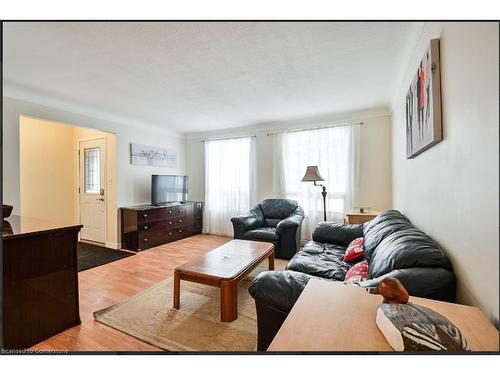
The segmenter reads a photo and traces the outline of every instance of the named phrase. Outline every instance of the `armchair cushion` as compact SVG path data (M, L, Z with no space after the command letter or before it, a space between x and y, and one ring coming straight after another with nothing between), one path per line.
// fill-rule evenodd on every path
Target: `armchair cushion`
M278 235L276 232L276 228L270 227L263 227L252 230L249 230L244 233L243 238L243 239L270 242L276 243L279 239Z
M276 228L278 224L281 220L282 219L270 219L266 218L265 221L265 226L269 227L273 227Z
M292 214L296 209L298 207L298 203L294 200L286 199L266 199L261 202L260 206L263 214L266 219L282 219L286 218Z

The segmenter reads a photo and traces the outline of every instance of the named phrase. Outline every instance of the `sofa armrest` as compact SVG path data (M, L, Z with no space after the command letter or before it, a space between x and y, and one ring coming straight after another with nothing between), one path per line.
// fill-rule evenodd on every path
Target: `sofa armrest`
M249 292L258 304L271 307L278 310L288 313L291 309L307 284L309 280L314 277L304 273L292 271L266 271L259 274L252 282L249 288Z
M247 214L239 215L235 217L231 218L233 224L234 232L234 238L241 238L246 231L255 229L264 225L263 221L256 212L252 208Z
M316 227L312 235L312 239L317 242L328 243L347 246L351 241L355 239L363 236L363 224L340 225L336 223L330 222L320 222Z
M446 301L455 302L456 296L456 279L453 272L444 268L438 267L434 268L430 267L414 267L410 268L394 270L379 277L367 280L358 284L362 287L377 287L380 281L387 277L395 277L401 282L411 296L421 297Z

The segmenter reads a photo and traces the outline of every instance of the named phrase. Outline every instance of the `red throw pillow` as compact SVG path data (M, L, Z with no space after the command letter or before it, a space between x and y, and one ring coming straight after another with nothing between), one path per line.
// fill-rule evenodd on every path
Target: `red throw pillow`
M352 241L350 243L347 248L343 258L343 261L348 262L354 262L364 258L364 239L363 237L359 237Z
M366 260L357 263L351 267L348 271L345 276L344 282L348 284L356 284L361 282L367 280L368 276L368 264Z

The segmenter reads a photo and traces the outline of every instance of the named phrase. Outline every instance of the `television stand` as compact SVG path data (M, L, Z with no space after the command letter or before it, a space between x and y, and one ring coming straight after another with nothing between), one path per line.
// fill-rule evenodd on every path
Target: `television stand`
M121 214L121 248L139 251L202 233L202 222L203 202L184 201L186 202L175 202L163 204L161 206L151 205L143 205L120 208Z

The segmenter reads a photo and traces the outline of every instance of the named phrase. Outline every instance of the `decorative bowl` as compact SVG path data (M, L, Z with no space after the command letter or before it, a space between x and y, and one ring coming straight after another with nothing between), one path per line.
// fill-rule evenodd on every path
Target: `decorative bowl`
M10 216L12 212L13 208L13 206L9 205L2 205L3 211L3 218L6 218Z

